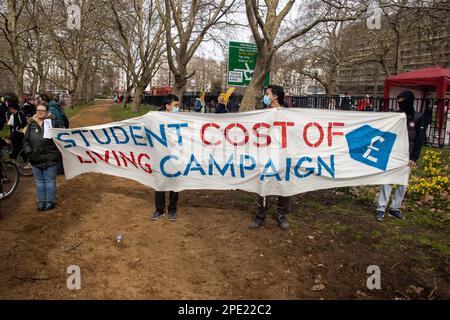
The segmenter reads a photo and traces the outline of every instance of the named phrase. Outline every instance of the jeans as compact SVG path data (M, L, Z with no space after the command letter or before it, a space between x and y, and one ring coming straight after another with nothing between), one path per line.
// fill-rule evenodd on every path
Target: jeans
M32 169L36 185L37 194L39 202L55 202L56 196L56 178L60 164L55 164L44 169L33 166Z
M156 211L161 212L159 213L164 213L165 209L165 192L163 192L155 191L155 203ZM168 212L172 212L177 210L178 192L169 191L169 201Z

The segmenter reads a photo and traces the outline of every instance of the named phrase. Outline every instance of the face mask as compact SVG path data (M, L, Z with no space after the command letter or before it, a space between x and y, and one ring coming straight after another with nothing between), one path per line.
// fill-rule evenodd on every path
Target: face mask
M397 104L399 104L399 109L404 112L406 112L408 108L407 107L407 102L408 101L404 100L402 101L401 101Z
M263 103L268 106L272 103L271 102L270 98L266 95L264 95L263 99Z
M174 107L172 110L172 112L179 112L179 107Z

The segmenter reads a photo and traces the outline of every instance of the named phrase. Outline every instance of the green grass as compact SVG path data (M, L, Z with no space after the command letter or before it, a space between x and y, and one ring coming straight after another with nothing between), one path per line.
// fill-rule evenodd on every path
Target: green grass
M8 137L9 135L9 126L7 125L5 125L3 129L0 132L0 137L4 139Z
M108 112L113 121L119 121L132 118L141 116L149 112L150 111L156 111L160 108L156 106L145 105L141 105L140 107L140 111L136 112L131 111L132 105L130 104L129 103L126 109L123 108L123 105L119 104L121 105L115 105L110 108Z
M90 107L94 105L90 103L91 104L85 104L77 105L72 108L66 107L65 112L66 116L70 119L71 118L75 115L79 113L85 109Z
M432 248L436 251L446 256L450 256L450 246L441 242L441 241L435 239L431 237L423 237L419 240L422 245L431 247Z

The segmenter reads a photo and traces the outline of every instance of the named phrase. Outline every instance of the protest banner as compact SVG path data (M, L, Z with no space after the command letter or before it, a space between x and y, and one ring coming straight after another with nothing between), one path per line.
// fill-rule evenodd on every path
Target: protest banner
M88 172L102 173L132 179L160 191L178 191L190 189L243 190L264 195L279 195L288 196L313 190L346 186L388 184L407 184L409 176L408 142L405 115L401 113L378 113L279 108L232 114L214 114L151 112L141 117L103 125L73 129L50 129L52 136L63 156L66 179Z

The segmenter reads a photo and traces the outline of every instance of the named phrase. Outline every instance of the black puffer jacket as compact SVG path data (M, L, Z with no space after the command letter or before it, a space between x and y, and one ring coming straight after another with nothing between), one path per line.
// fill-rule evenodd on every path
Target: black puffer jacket
M407 117L407 125L409 144L409 152L410 160L415 162L419 159L421 150L423 146L424 142L425 134L425 125L422 114L414 110L414 101L415 97L411 91L404 91L397 97L402 97L406 99L398 104L401 111L405 113Z
M61 162L61 155L58 149L52 139L44 139L44 128L40 126L34 117L28 119L28 125L24 140L24 149L25 153L28 157L32 165L43 169ZM49 115L48 119L52 119L52 125L54 128L56 123L54 116Z

